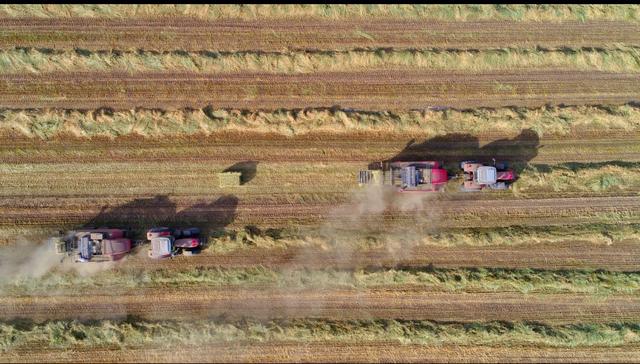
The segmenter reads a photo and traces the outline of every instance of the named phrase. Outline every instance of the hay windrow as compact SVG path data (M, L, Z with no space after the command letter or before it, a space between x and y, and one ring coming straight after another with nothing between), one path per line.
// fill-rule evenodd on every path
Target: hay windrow
M221 53L212 51L192 52L146 52L141 50L136 52L107 51L95 52L78 49L74 51L44 51L36 49L17 49L0 51L0 73L96 72L101 71L134 73L139 72L239 73L244 72L298 74L320 72L379 70L440 70L470 72L481 72L518 70L567 69L585 71L640 73L640 52L635 48L626 48L605 50L591 49L571 49L566 47L559 50L521 49L501 49L478 52L447 50L388 50L382 49L370 51L261 53L257 52Z
M444 20L449 21L493 20L528 21L585 21L598 20L621 21L637 21L640 17L638 5L520 5L516 4L502 5L397 5L393 4L375 5L343 5L339 4L323 5L150 5L84 5L80 4L66 5L32 5L3 5L0 9L0 16L15 18L29 17L48 18L62 18L79 17L117 19L126 18L158 18L180 16L211 20L222 19L304 19L313 18L341 20L387 18Z
M185 109L172 111L141 109L127 111L99 110L64 110L54 109L32 110L8 109L0 110L0 132L16 132L30 138L47 139L68 134L83 138L100 136L115 137L130 135L157 137L172 135L182 135L209 134L222 131L237 132L268 133L292 136L314 133L354 133L358 132L415 134L426 137L454 133L482 134L487 130L486 126L490 124L492 133L516 134L525 129L531 129L541 136L563 136L582 131L597 132L621 132L636 133L640 131L640 109L630 105L617 106L594 106L526 108L512 108L430 111L388 112L363 112L334 109L308 109L268 111L255 111L207 108L201 109Z
M53 321L43 324L31 325L20 322L0 323L0 350L5 353L34 344L52 349L92 348L109 345L122 349L134 347L159 345L172 347L184 345L199 345L240 342L250 343L291 342L353 343L390 341L406 345L420 345L503 346L565 347L572 348L591 346L612 348L640 343L640 325L632 322L617 322L597 324L546 325L532 322L510 322L446 323L430 321L379 320L347 321L303 319L299 320L222 322L210 321L192 322L158 321L140 321L133 318L124 322L100 321L85 323L74 321Z

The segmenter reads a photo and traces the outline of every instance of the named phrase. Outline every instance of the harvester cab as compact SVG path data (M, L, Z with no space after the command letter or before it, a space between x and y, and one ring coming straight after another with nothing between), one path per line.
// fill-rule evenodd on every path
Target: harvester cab
M159 259L172 257L181 252L184 255L189 255L196 254L202 249L202 241L200 237L200 229L194 227L183 229L182 228L174 229L166 227L157 227L150 229L147 233L147 239L151 242L151 247L148 253L150 258Z
M446 170L441 167L439 162L431 161L420 161L416 162L388 162L380 163L380 168L360 171L358 181L360 186L371 185L386 185L393 186L400 192L427 192L442 191L444 186L448 180L448 174Z

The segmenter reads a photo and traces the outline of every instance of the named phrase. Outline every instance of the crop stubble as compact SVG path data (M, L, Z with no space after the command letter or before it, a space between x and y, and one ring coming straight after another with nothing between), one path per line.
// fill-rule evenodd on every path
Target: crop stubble
M210 105L216 108L269 109L315 107L339 107L369 110L390 110L423 109L432 106L446 106L459 108L517 106L537 107L552 104L578 105L587 104L624 104L640 98L637 86L640 74L562 71L533 71L525 73L510 73L506 72L475 74L445 72L339 72L296 75L252 74L202 75L186 73L139 74L135 76L111 73L80 73L76 74L54 73L43 75L0 75L0 95L6 108L62 108L91 109L104 107L127 109L138 107L157 108L200 108Z
M144 267L148 269L185 269L193 266L206 267L235 268L262 266L277 269L323 269L328 267L338 269L357 269L365 267L394 268L399 266L420 268L431 265L435 267L450 268L466 267L556 269L570 269L601 268L616 271L635 271L640 261L640 247L637 241L630 240L619 242L610 245L568 240L560 244L526 244L518 246L454 247L421 246L408 249L406 253L399 256L392 255L387 248L357 251L347 257L341 256L335 252L311 248L265 249L253 249L241 250L225 254L203 255L192 257L177 257L169 262L160 262L134 258L127 262L127 267ZM300 257L315 257L312 259L304 259Z
M174 319L193 320L203 318L227 317L240 319L247 316L265 319L286 317L291 318L336 318L355 320L377 318L463 322L504 320L509 321L536 321L554 324L578 322L622 322L635 319L640 313L640 302L636 296L615 296L603 298L568 294L531 295L510 293L467 293L463 294L426 292L409 288L356 290L275 290L237 289L163 288L158 291L153 289L136 290L128 293L117 292L113 294L26 296L3 296L0 300L4 319L28 318L40 322L50 319L122 319L131 314L146 320L163 319L170 310Z
M360 343L318 342L309 343L281 342L258 343L260 342L246 342L200 345L192 347L148 347L121 349L120 347L87 349L80 347L73 350L35 350L31 347L9 353L4 360L11 362L35 361L50 362L111 362L120 361L143 362L156 361L203 362L210 361L212 357L221 362L289 362L293 363L306 362L349 362L358 363L375 360L382 362L394 362L401 358L403 362L442 362L444 357L452 361L475 362L534 362L573 363L596 362L608 363L615 362L634 362L640 355L640 350L637 346L613 347L587 347L565 348L516 346L506 347L444 345L430 346L405 344L395 341L380 341Z
M398 49L490 49L510 47L534 48L539 46L543 48L582 47L610 48L620 44L631 46L640 46L640 26L634 23L593 21L587 23L573 22L551 23L494 21L460 22L374 20L366 21L327 21L315 20L293 21L261 20L253 21L221 20L210 22L193 19L170 18L159 20L112 20L79 18L57 19L5 19L0 19L0 48L12 48L16 45L41 48L106 50L111 49L179 50L196 51L206 50L227 51L256 51L279 52L291 50L333 50L393 48Z
M243 160L253 160L261 163L306 162L312 164L327 162L340 162L367 163L393 158L413 139L419 144L428 138L412 135L395 135L355 133L332 134L311 134L306 136L288 137L272 134L263 135L220 133L209 136L197 135L178 138L170 137L159 139L120 137L116 139L85 138L66 138L50 141L43 141L32 139L22 139L18 136L7 136L0 141L0 155L3 163L15 164L128 162L135 163L167 162L186 163L232 163ZM541 141L544 146L531 161L535 163L626 161L640 161L640 135L622 131L618 132L600 132L596 135L581 134L562 139L546 138ZM499 150L493 149L493 154L480 150L476 142L453 140L423 148L424 155L437 160L473 157L487 157L506 158L512 162L526 160L526 154L535 151L536 147L522 142L503 142ZM487 143L501 137L495 135L478 140L482 143Z

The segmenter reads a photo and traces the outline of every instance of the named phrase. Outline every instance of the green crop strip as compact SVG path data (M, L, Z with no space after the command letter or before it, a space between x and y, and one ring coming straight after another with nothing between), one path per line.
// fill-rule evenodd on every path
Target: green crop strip
M544 347L561 347L568 348L592 346L614 347L637 344L640 340L640 325L636 323L582 324L551 326L529 322L502 322L444 323L428 321L376 320L350 321L331 321L307 319L262 322L250 320L229 323L212 321L188 322L163 321L159 322L146 322L130 318L124 322L100 321L83 323L75 321L53 321L42 324L20 321L0 323L0 350L7 352L32 345L44 345L52 349L103 347L107 345L114 345L121 348L158 345L167 346L196 344L242 342L328 342L355 343L383 341L390 341L402 344L433 345L452 345L515 346L522 345Z
M480 72L490 72L519 70L566 69L585 71L640 73L640 52L634 47L608 50L570 49L555 50L511 49L485 50L481 52L459 51L433 51L429 50L395 51L380 50L374 51L362 51L303 53L302 52L265 54L248 52L236 53L198 52L93 52L79 49L74 52L41 51L34 49L19 49L0 51L0 73L101 72L185 72L208 73L233 73L244 72L293 74L323 72L352 72L401 69L406 70ZM18 44L22 41L44 41L41 39L11 39L6 42ZM19 37L14 35L0 33L0 38ZM52 42L57 39L44 39Z
M640 274L636 272L612 272L601 270L548 270L526 269L487 269L483 268L463 269L443 269L430 267L410 269L339 271L334 269L318 270L274 270L262 267L237 269L197 268L181 271L160 269L147 271L125 267L90 276L84 276L73 273L52 272L40 278L17 278L0 286L1 293L15 295L36 294L54 291L74 292L95 289L103 290L110 287L115 291L175 287L227 287L273 289L333 288L340 289L369 289L383 287L419 287L431 291L456 293L467 292L509 292L545 294L560 293L604 296L609 295L637 295L640 291Z

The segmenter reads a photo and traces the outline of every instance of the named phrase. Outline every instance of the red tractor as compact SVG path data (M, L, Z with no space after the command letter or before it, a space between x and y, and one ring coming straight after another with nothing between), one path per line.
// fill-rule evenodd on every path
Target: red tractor
M488 165L471 161L465 161L461 163L461 168L463 171L463 176L464 182L462 188L463 191L479 191L486 188L494 190L504 190L509 189L516 178L515 172L507 167L506 163L496 163L494 158L493 165Z
M155 227L147 231L147 239L151 244L151 248L149 251L149 257L156 259L172 257L180 252L184 255L190 256L199 252L202 247L202 241L200 237L200 229L194 227L185 229L181 228L176 229L165 227Z
M447 171L441 167L440 162L432 161L399 162L380 162L377 168L360 171L358 181L360 186L373 184L394 186L400 192L429 192L442 191L449 178Z
M116 261L122 258L131 251L132 243L130 239L126 237L126 231L121 229L105 228L85 228L70 233L64 238L54 238L55 247L57 254L66 254L77 253L76 262Z

